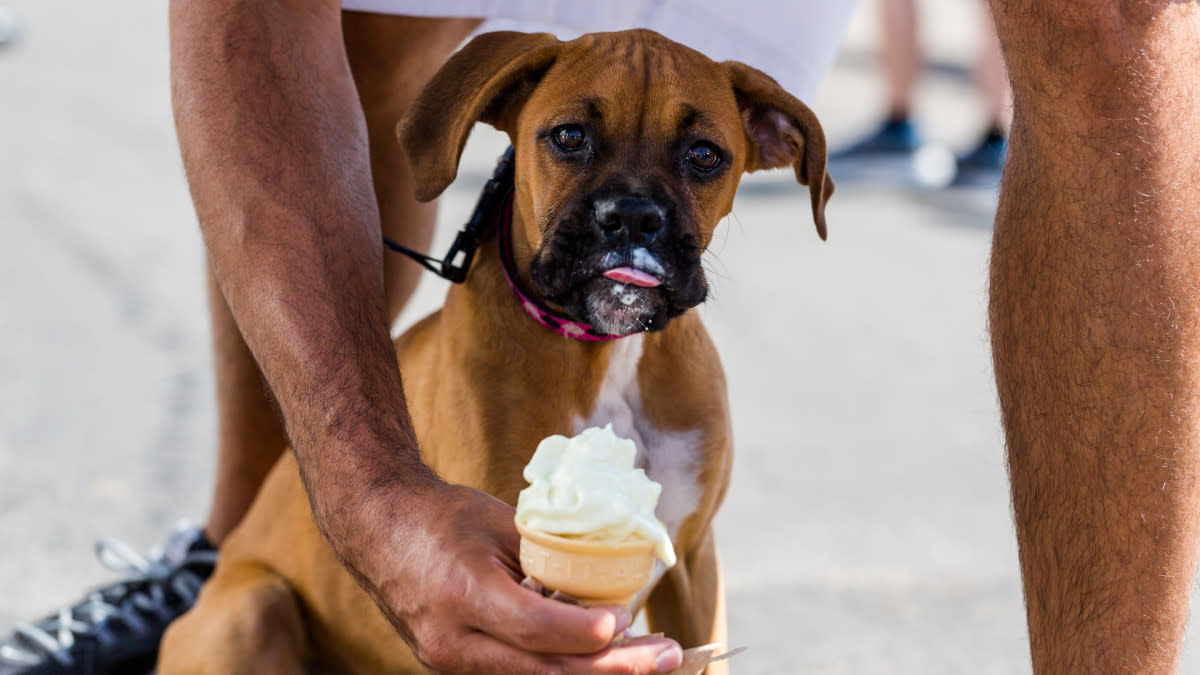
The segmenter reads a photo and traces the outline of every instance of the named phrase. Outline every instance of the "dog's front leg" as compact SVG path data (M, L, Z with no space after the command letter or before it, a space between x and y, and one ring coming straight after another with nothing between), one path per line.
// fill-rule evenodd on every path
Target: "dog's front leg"
M727 643L724 591L717 550L710 526L704 532L697 547L683 555L650 594L645 608L650 632L661 632L679 641L684 649L710 643ZM728 672L726 662L722 661L710 665L706 671L707 675L723 675Z

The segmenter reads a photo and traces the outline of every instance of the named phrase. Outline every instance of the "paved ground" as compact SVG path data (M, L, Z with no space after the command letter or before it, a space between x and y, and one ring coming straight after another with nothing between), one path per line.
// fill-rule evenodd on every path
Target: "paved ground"
M728 576L733 643L752 647L736 661L742 673L1020 673L1028 671L1019 583L984 320L986 262L992 213L989 193L917 194L843 185L829 209L830 241L819 243L807 218L807 195L781 173L748 182L707 261L717 275L704 315L720 346L729 375L738 444L733 488L717 525ZM9 1L26 19L23 40L0 53L0 217L6 242L0 249L0 576L0 628L51 609L106 577L88 551L97 536L116 535L144 549L180 517L203 517L210 483L213 409L203 289L204 261L175 146L168 99L165 11L159 3L69 3L62 0ZM980 108L957 73L971 52L971 4L940 0L925 4L933 58L946 66L923 86L921 112L934 136L961 148L975 131ZM864 56L874 34L870 15L859 12L846 53L815 105L835 143L866 127L879 109L881 93ZM485 134L470 146L463 179L444 200L442 242L461 223L502 141ZM407 322L436 305L444 287L427 281ZM1200 666L1190 651L1185 672Z

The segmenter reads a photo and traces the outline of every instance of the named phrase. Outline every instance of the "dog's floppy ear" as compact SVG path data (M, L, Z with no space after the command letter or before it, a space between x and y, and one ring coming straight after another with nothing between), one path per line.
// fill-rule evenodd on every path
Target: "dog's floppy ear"
M397 133L413 174L416 198L421 201L433 200L454 180L461 154L472 127L477 120L502 127L530 94L540 78L553 63L562 43L552 35L511 32L492 32L476 37L450 58L428 83L400 122Z
M823 131L813 112L799 100L789 94L774 80L760 71L739 62L727 61L723 65L727 68L741 114L748 142L747 172L787 166L793 166L798 183L809 186L814 221L821 240L826 239L825 205L835 189L833 182L826 172L827 150Z

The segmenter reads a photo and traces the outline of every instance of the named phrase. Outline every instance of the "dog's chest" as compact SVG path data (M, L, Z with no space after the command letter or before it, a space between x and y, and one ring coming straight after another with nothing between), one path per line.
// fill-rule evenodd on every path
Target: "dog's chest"
M644 469L648 476L660 484L663 489L655 512L674 538L682 522L698 508L701 492L699 480L702 436L701 431L672 432L655 429L645 418L637 378L638 364L641 358L644 340L643 335L633 335L617 341L594 409L588 417L576 422L575 434L586 428L611 424L617 436L632 439L637 448L636 466Z

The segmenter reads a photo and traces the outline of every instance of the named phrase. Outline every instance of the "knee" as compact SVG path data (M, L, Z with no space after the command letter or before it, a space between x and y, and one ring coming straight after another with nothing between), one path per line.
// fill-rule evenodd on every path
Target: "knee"
M160 649L157 672L163 675L217 673L300 672L285 669L304 660L304 628L296 599L287 583L265 570L253 568L237 571L235 584L215 577L204 590L196 606L168 627Z
M169 625L162 639L160 646L156 671L161 675L190 675L212 671L213 663L204 656L209 646L205 640L197 639L201 635L204 622L199 616L196 609L192 609Z
M343 31L347 55L368 121L375 115L393 116L407 108L444 61L481 21L476 19L411 17L371 13L347 12L343 15Z

